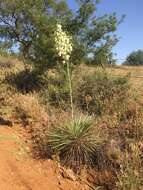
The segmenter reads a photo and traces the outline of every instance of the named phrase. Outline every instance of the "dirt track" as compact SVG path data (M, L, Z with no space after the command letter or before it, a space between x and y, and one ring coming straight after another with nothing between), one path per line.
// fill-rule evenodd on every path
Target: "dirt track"
M84 190L85 188L79 184L79 182L73 181L66 179L65 179L60 175L55 163L49 160L45 161L37 161L33 159L25 153L21 140L17 135L17 134L13 128L3 127L5 126L0 126L0 190L78 190Z

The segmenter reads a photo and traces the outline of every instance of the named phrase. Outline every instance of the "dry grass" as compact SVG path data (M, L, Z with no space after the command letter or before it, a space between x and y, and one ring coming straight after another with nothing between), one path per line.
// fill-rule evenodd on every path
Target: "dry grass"
M105 69L104 72L107 72L113 76L129 76L130 80L131 88L133 94L135 94L135 96L139 97L139 99L141 102L142 104L143 100L142 98L143 94L143 66L121 66L123 65L115 67L110 67ZM82 64L79 68L82 72L80 73L84 76L89 74L93 74L95 71L100 70L104 70L100 67L95 67L83 65Z
M46 113L44 108L40 105L37 98L36 99L36 95L33 94L29 95L31 94L23 95L19 94L14 96L14 100L13 102L11 98L11 104L14 109L15 114L15 118L16 118L21 121L24 125L32 125L36 123L41 123L41 124L48 121L48 117L47 113Z

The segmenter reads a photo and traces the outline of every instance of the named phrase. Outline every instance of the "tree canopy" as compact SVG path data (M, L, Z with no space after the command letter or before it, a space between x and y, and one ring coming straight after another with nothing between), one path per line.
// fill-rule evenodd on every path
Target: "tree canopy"
M122 64L126 65L135 66L143 65L143 50L136 50L138 51L133 51L126 59L126 61Z
M26 60L34 64L35 67L49 68L55 66L57 63L57 58L56 53L54 50L54 45L53 36L57 22L61 24L64 30L72 36L74 46L71 58L71 61L75 64L88 57L89 54L92 54L92 58L96 60L98 55L102 55L101 52L104 52L105 58L109 53L111 56L111 50L113 46L117 41L116 37L112 34L116 31L117 27L121 20L117 20L116 14L115 13L107 15L104 15L100 17L96 17L97 6L99 2L96 0L77 0L78 8L76 11L71 10L65 0L25 0L21 1L17 0L0 0L0 40L11 44L11 46L18 45L19 51Z

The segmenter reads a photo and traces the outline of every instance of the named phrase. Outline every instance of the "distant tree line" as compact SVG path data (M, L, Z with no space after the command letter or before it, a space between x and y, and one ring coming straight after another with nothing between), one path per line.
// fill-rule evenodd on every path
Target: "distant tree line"
M143 65L143 50L136 50L138 51L134 51L128 56L123 64L123 65L136 66Z

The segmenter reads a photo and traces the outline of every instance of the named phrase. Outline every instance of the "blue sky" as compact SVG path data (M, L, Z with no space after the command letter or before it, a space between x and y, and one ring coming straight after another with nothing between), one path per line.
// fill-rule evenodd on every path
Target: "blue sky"
M116 12L118 16L119 17L125 13L126 17L123 23L119 26L117 31L116 33L119 38L120 36L120 40L113 50L117 55L116 58L119 59L118 62L121 63L123 58L124 60L128 54L134 50L143 49L143 0L101 0L101 2L98 6L97 15L101 15L105 13L109 13ZM76 9L76 5L74 0L67 0L71 8Z

